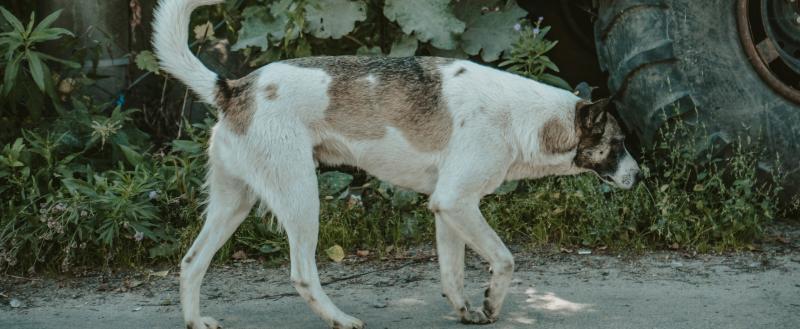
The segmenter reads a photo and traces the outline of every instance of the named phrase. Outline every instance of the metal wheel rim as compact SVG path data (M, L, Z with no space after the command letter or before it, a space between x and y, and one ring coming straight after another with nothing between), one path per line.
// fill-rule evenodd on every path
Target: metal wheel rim
M800 90L794 88L783 81L772 71L768 64L781 56L780 51L772 43L771 39L768 37L764 40L759 41L758 46L754 40L750 21L749 0L738 0L737 5L737 22L740 41L749 61L756 71L759 76L777 93L795 103L800 105Z

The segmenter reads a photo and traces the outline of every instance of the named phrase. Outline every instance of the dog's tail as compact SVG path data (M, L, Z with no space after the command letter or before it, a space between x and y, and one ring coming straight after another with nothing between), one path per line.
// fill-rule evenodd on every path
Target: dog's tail
M160 0L154 15L153 31L153 46L161 68L175 77L186 85L208 104L215 105L215 93L218 75L207 68L191 51L188 44L190 17L193 10L201 6L221 3L225 0Z

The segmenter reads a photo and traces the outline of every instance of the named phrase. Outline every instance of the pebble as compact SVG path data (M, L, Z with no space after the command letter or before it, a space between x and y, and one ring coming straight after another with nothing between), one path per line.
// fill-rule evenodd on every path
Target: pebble
M9 305L13 308L19 308L23 306L23 303L19 300L15 298L12 298L9 303Z

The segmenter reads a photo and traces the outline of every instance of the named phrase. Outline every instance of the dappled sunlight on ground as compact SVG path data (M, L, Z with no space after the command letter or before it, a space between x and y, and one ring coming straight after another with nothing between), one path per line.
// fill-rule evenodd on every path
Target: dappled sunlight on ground
M428 303L424 300L419 298L411 298L405 297L407 298L402 298L389 302L388 304L395 306L410 306L425 305Z
M508 318L509 317L510 318L512 322L527 325L531 325L537 322L536 321L536 320L530 317L530 315L524 312L509 312Z
M574 314L580 312L589 312L594 311L592 304L586 304L573 302L559 297L554 292L548 292L540 293L533 288L529 288L524 291L527 296L525 307L541 311L555 313L565 315Z

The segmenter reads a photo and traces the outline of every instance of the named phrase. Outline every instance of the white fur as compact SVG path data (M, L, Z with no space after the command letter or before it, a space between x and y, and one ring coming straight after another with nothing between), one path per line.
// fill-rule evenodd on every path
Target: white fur
M319 204L313 148L321 143L336 148L338 156L317 159L325 163L354 165L381 179L430 195L430 206L436 217L437 244L444 292L464 322L479 323L495 321L510 283L514 265L512 255L482 216L478 207L480 198L495 190L504 180L580 173L586 171L573 165L574 151L563 154L548 154L540 150L539 137L543 123L553 117L568 123L575 122L575 107L579 99L571 93L511 74L466 61L455 61L441 67L443 100L452 119L452 134L445 149L433 152L418 151L404 136L399 127L386 127L387 133L380 139L352 140L329 128L323 119L329 102L328 87L333 79L322 70L275 63L259 69L253 89L255 94L255 113L244 134L230 128L224 118L215 126L210 140L207 219L200 233L181 263L181 302L185 322L195 328L217 327L213 319L201 316L199 306L200 284L214 254L228 239L258 200L267 205L286 231L290 246L292 284L313 310L331 326L362 328L363 323L339 310L321 288L315 261L318 227ZM213 105L216 75L203 66L189 51L186 44L189 15L197 6L222 2L218 0L161 0L156 14L154 44L163 69L185 83L205 101ZM469 309L463 294L464 248L467 244L489 262L493 270L489 292L483 308ZM277 96L267 102L266 85L277 85ZM372 84L381 83L376 76L368 75L366 79ZM632 171L626 169L618 175L630 175Z

